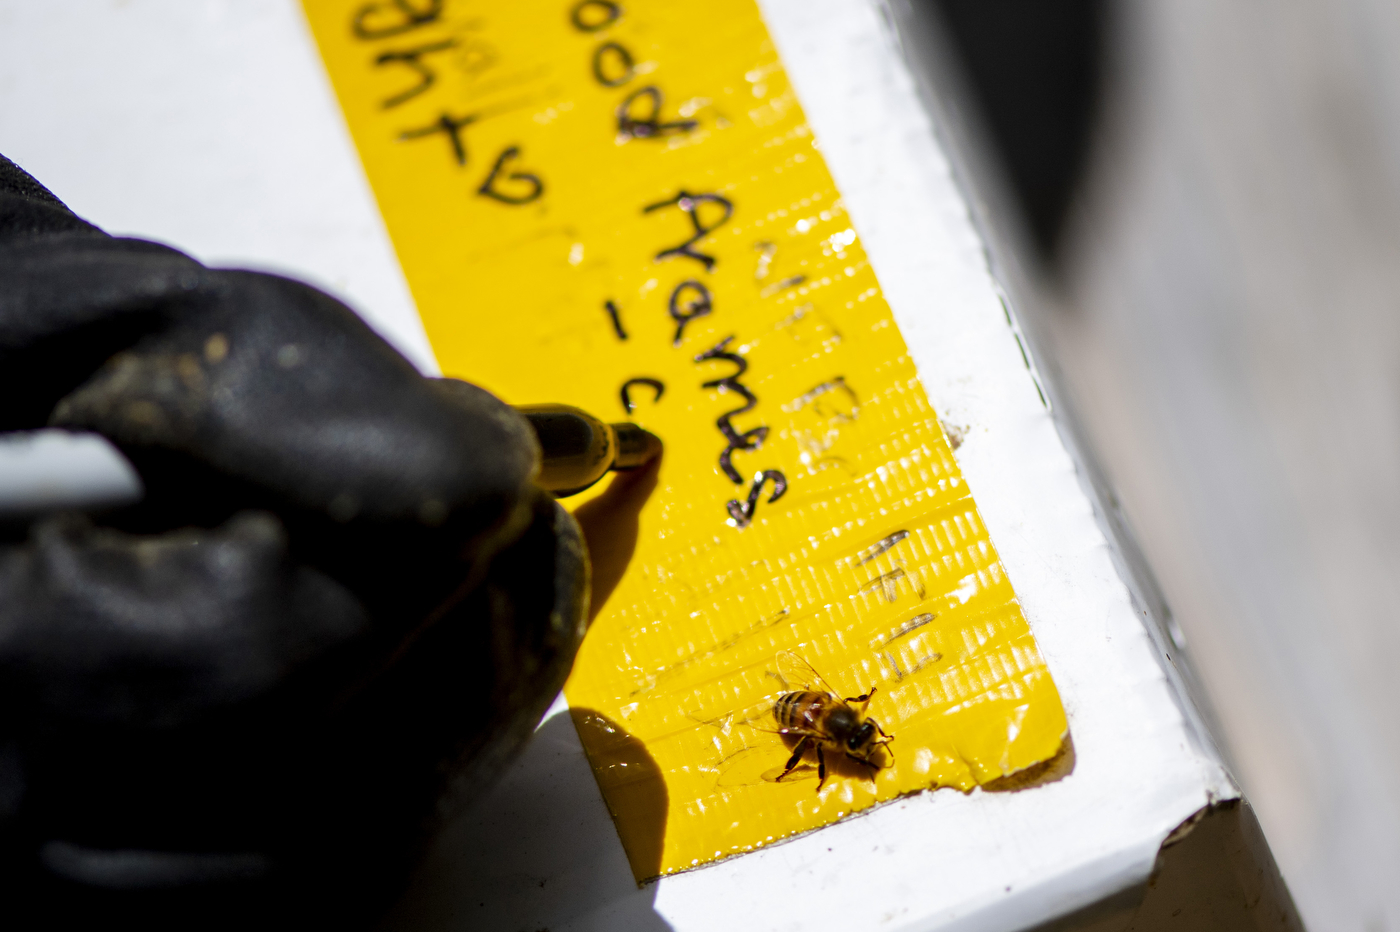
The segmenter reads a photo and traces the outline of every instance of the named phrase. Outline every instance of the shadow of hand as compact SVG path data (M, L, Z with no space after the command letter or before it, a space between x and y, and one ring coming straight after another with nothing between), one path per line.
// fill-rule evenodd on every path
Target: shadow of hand
M573 513L585 537L592 566L592 592L588 621L593 620L619 583L635 550L638 533L640 511L656 487L662 455L635 470L615 473L604 493L580 506Z

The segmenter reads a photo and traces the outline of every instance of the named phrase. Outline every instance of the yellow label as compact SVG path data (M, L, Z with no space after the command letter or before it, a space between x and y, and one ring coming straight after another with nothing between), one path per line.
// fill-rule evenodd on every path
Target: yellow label
M625 417L620 392L631 379L636 419L667 444L657 491L643 510L633 563L588 635L565 691L582 739L639 880L760 847L916 790L946 786L966 790L1053 758L1068 734L1057 692L753 0L515 0L305 0L306 11L442 370L484 386L513 404L564 401L616 421ZM814 666L840 699L876 690L857 710L894 737L888 751L865 749L869 767L826 745L829 776L819 791L813 750L781 781L795 738L775 733L774 700L800 686L778 669L786 656Z

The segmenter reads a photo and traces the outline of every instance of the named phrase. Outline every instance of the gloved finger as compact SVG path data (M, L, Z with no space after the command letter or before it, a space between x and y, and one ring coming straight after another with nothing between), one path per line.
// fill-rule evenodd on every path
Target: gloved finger
M290 561L275 517L244 514L220 528L140 537L105 530L72 516L41 521L27 543L0 548L0 672L6 725L0 741L0 860L7 865L0 888L11 905L37 896L50 917L91 918L174 908L206 925L235 916L234 928L300 908L331 926L360 925L393 894L430 828L476 795L518 750L563 682L582 635L587 573L581 538L569 515L544 493L535 493L527 531L494 558L485 583L452 602L369 672L336 662L366 625L366 617L348 591Z
M6 708L22 708L49 723L131 729L175 728L208 719L270 690L303 662L363 633L370 619L353 595L323 574L292 561L282 523L271 514L248 511L213 529L185 529L156 536L135 536L96 526L79 514L53 516L35 523L25 543L0 548L0 695Z
M409 589L429 600L447 596L442 586L480 569L489 554L520 534L528 518L528 491L538 463L537 445L527 423L493 396L467 385L449 392L439 380L425 379L346 308L312 288L284 279L250 273L206 272L198 312L185 315L118 354L56 406L50 424L99 432L113 441L135 465L147 489L146 499L125 519L130 528L156 530L191 522L209 525L240 509L262 508L283 516L303 557L361 591L377 611ZM376 579L393 581L384 605L363 587Z
M109 237L79 220L14 165L0 160L0 234L0 300L0 429L52 425L97 431L115 442L140 472L147 498L111 520L132 531L158 532L192 523L214 527L242 509L266 509L282 515L300 556L355 589L376 617L397 616L409 626L466 580L478 582L489 555L521 534L528 520L531 481L538 467L537 445L525 421L487 393L470 386L425 378L346 307L312 288L274 276L210 270L166 246Z
M259 893L336 888L347 914L399 874L431 819L500 771L561 685L583 632L588 567L577 525L532 482L539 456L530 428L501 402L465 383L423 378L344 306L304 285L271 276L210 270L166 247L108 237L75 217L22 172L0 162L0 430L51 424L100 432L114 441L140 470L147 498L102 519L115 530L41 521L31 541L0 544L0 602L12 590L11 640L0 630L0 659L11 701L0 705L0 779L18 759L23 789L0 858L19 858L14 884L33 879L58 904L81 890L100 914L114 903L92 892L115 875L158 898L163 884L253 884ZM225 877L195 877L219 865L239 867ZM132 865L156 871L142 881Z

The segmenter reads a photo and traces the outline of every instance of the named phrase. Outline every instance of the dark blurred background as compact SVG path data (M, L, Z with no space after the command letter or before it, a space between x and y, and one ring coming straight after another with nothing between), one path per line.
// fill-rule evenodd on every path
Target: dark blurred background
M1041 258L1056 258L1070 203L1086 169L1100 110L1107 8L1104 0L938 0L927 5L942 25L992 150L983 154L993 160L1013 193L1024 224Z
M1395 775L1400 772L1400 460L1400 5L1388 0L945 0L890 0L906 51L924 76L963 182L1066 416L1094 451L1157 576L1200 679L1232 769L1255 805L1306 923L1313 929L1376 932L1400 927L1400 826Z

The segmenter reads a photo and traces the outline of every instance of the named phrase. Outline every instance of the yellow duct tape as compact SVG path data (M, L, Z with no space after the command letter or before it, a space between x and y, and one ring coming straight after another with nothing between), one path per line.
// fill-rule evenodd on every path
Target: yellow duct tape
M667 442L658 489L641 514L634 561L585 641L566 691L582 740L639 880L757 848L930 786L968 790L1055 758L1068 736L1060 699L753 0L525 0L504 4L451 0L305 0L306 12L442 370L478 383L514 404L565 401L620 420L622 385L632 379L634 418ZM786 779L774 782L795 742L773 732L772 701L798 685L777 667L786 652L816 667L839 698L877 689L865 712L896 738L875 772L828 748L833 772L819 791L810 751Z

